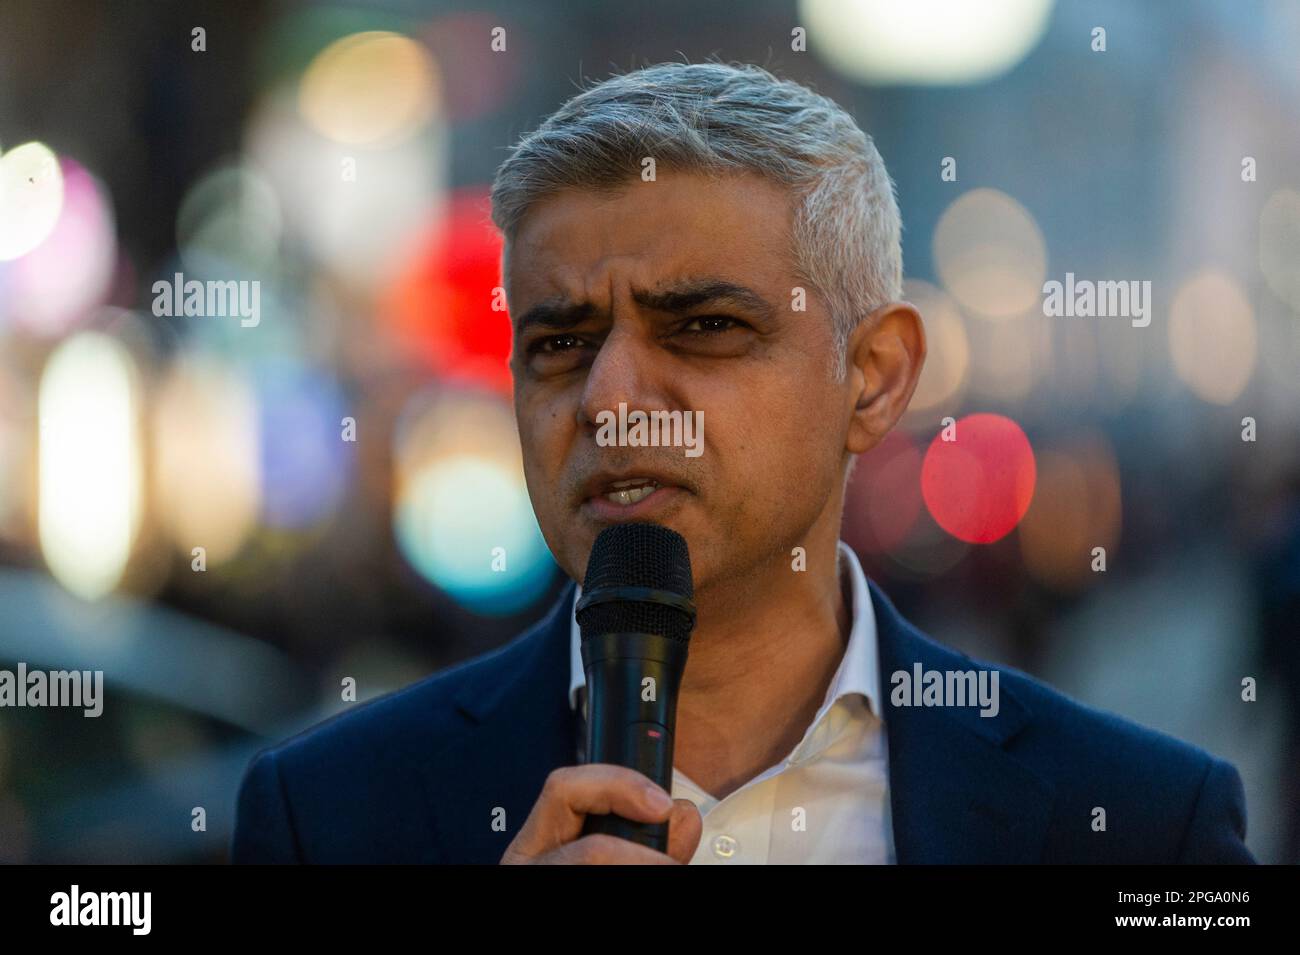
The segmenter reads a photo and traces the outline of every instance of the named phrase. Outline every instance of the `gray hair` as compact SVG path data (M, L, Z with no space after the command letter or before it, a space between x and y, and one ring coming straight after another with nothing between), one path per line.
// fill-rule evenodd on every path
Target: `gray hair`
M793 81L781 80L756 65L666 62L612 77L572 97L533 132L521 138L498 170L491 192L492 220L505 236L502 270L508 272L509 247L523 217L534 203L565 188L614 189L640 176L642 157L653 156L660 165L710 175L750 171L791 188L796 198L792 244L797 279L819 292L830 312L836 346L835 377L843 378L848 335L868 313L902 295L901 227L894 186L870 137L834 102Z

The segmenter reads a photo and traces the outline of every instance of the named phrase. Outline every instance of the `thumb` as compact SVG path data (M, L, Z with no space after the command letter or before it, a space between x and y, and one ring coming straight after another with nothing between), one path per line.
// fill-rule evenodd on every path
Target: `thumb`
M688 864L695 852L700 840L703 829L702 817L696 805L688 799L679 798L674 800L674 805L669 818L669 841L667 854L682 864Z

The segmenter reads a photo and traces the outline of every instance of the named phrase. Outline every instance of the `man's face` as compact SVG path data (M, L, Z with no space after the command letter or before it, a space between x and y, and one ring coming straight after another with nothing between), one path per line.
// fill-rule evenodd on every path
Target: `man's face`
M831 509L838 530L848 420L852 409L844 384L833 381L833 331L821 300L808 288L804 312L792 308L795 278L790 243L793 204L787 189L748 173L715 180L662 170L657 182L632 181L613 193L570 189L536 204L524 218L511 249L508 293L516 329L512 360L515 405L528 490L543 534L561 567L580 583L595 536L615 521L644 521L668 526L687 538L697 591L777 557L789 562L791 548L806 542L807 531ZM603 446L597 442L599 412L617 413L620 403L633 410L703 412L702 454L692 458L683 447ZM644 480L659 487L634 504L611 485Z

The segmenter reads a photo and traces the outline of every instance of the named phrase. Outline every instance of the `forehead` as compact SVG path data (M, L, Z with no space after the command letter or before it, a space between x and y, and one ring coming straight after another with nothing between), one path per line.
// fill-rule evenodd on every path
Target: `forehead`
M511 300L515 302L558 294L593 296L613 281L627 279L634 285L651 287L667 279L705 272L769 288L788 283L792 265L790 241L793 206L789 188L749 172L714 178L659 168L657 181L632 180L613 189L568 189L538 201L525 215L511 245L509 259Z

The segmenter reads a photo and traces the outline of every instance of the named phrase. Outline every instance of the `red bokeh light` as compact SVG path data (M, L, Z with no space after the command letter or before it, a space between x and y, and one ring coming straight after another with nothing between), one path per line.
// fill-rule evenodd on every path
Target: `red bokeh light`
M494 291L500 281L501 236L490 222L488 192L484 187L458 191L450 197L446 213L417 240L384 299L380 310L401 342L441 377L510 394L512 383L508 364L511 342L510 320L506 310L493 311Z
M1032 499L1036 480L1036 466L1032 446L1017 422L1000 415L983 413L968 416L956 422L954 440L945 441L943 431L935 438L926 452L921 473L921 489L927 507L937 523L956 538L971 543L991 543L1010 533L1024 516Z

